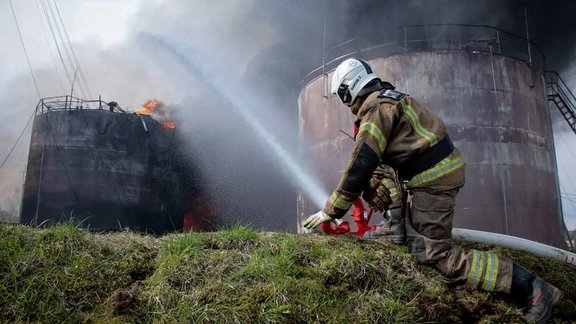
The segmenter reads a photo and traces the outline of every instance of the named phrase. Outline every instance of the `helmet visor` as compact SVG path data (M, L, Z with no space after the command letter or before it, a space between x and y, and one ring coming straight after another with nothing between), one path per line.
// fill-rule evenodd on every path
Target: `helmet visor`
M339 97L344 104L350 104L351 102L351 94L349 90L349 86L346 84L341 84L338 89L337 92L338 97Z

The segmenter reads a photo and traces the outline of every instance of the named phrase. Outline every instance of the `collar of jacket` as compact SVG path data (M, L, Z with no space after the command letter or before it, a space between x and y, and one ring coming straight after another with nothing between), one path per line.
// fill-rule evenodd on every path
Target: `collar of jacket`
M369 93L364 96L360 98L350 107L353 114L357 116L357 118L362 119L365 114L373 107L377 105L378 101L378 95L381 91L375 91L370 93Z
M391 84L387 82L383 83L380 79L376 79L369 83L358 93L358 97L355 101L350 107L353 114L357 115L360 108L365 101L368 96L376 91L380 91L386 87L391 86L389 87L395 88Z
M353 115L357 115L358 111L365 101L367 97L368 96L363 96L358 98L357 98L354 103L350 106L351 111Z

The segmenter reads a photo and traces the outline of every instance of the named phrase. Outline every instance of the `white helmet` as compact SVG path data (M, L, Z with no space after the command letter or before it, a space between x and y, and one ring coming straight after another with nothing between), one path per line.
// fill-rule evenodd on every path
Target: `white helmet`
M361 89L373 80L379 78L373 71L370 65L364 60L357 58L352 58L346 60L339 64L333 74L331 86L331 93L338 96L344 104L349 105L353 103Z

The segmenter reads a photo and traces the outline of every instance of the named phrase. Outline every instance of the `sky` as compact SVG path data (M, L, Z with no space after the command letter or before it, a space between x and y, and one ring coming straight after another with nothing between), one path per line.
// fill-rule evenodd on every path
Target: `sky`
M0 159L4 159L23 130L22 138L0 171L0 206L7 211L17 208L30 135L30 126L25 127L40 97L68 94L77 59L80 67L75 84L75 95L117 101L123 109L136 110L150 99L159 99L174 109L189 143L189 155L197 157L209 180L223 191L214 194L225 198L219 207L225 214L238 215L239 220L253 219L262 227L279 228L293 226L295 222L295 195L299 185L287 176L277 176L286 170L249 125L221 117L231 115L241 119L240 110L249 110L291 155L297 155L297 97L302 77L321 62L324 34L327 48L356 36L372 37L391 28L407 24L462 23L491 25L519 34L525 34L524 7L528 16L530 36L545 52L549 68L559 71L571 88L576 90L576 26L571 15L576 9L570 1L479 0L475 1L434 0L380 1L230 0L211 1L139 0L11 0L37 85L36 90L12 14L9 0L0 0L0 73L0 97L4 99L0 112ZM569 229L576 229L576 154L576 136L557 113L554 124L556 147L565 221ZM51 30L46 18L56 21L61 17L67 31ZM73 50L64 46L66 38L70 40ZM55 45L54 38L60 41L60 54ZM267 178L277 179L271 184Z

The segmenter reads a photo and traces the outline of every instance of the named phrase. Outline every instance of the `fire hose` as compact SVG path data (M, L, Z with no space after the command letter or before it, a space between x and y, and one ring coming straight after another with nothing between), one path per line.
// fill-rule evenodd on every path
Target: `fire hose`
M541 257L553 258L562 261L567 265L571 267L576 267L576 254L555 247L524 239L507 235L466 229L454 228L452 231L452 237L457 240L468 242L498 245L512 249L526 251ZM353 219L357 226L357 231L352 233L348 221L339 221L335 224L328 222L322 224L322 228L323 232L329 235L355 235L362 238L365 232L375 230L376 226L370 226L369 222L373 213L373 209L366 210L360 197L354 203Z

